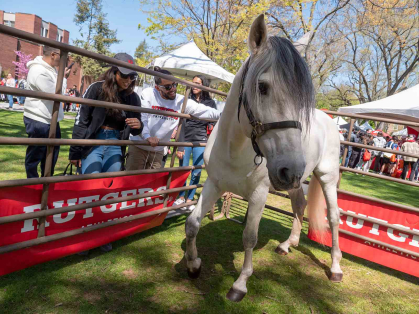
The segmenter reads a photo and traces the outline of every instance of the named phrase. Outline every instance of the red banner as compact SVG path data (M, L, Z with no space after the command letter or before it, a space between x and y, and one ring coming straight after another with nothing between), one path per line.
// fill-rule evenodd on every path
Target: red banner
M419 277L419 258L406 253L391 249L374 243L370 241L363 240L341 233L339 235L340 247L342 251L414 276ZM371 201L341 193L338 193L338 204L341 210L362 216L376 221L391 224L409 230L419 232L419 217L418 213ZM372 239L378 241L395 246L399 248L414 252L419 254L419 236L412 235L373 223L368 222L362 219L355 218L345 215L341 215L340 228ZM314 234L309 232L309 238L315 241L317 240ZM331 246L331 237L329 234L326 245Z
M63 239L0 255L0 275L2 275L34 265L97 247L150 228L161 225L167 213L156 215L126 223L105 228ZM168 177L168 173L156 173L158 174L141 175L50 184L48 202L48 209L57 208L127 196L165 190ZM156 196L148 198L91 208L46 217L46 236L99 224L109 221L163 208L163 196ZM42 189L42 185L26 186L0 189L0 217L39 211ZM2 225L0 229L0 246L8 245L37 238L38 230L38 219L31 219ZM182 187L189 175L189 171L173 172L170 188ZM172 205L178 193L171 193L167 207Z

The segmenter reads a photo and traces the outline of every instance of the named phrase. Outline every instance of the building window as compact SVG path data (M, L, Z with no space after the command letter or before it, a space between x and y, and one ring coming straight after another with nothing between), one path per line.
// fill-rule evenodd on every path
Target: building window
M43 27L41 29L41 36L44 37L48 37L48 29L47 29Z
M63 36L62 36L58 34L57 35L56 40L60 42L64 41L63 40Z
M13 27L14 29L15 25L15 21L9 21L5 20L4 23L4 25L11 27Z

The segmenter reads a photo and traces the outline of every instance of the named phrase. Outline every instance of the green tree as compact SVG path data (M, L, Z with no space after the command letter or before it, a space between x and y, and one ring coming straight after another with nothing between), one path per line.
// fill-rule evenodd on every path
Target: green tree
M117 31L110 29L109 23L106 19L106 15L102 10L102 0L78 0L74 22L79 28L81 38L74 40L74 44L79 47L108 56L114 55L110 51L110 45L120 42L117 38ZM96 78L103 72L103 64L100 62L86 57L76 56L75 58L82 66L84 74Z
M137 46L135 53L134 54L134 58L136 59L136 63L140 66L145 67L149 64L150 64L153 59L155 57L154 53L150 50L150 46L147 43L145 39Z
M142 59L149 51L149 46L146 41L145 39L137 46L134 56L136 58Z
M243 61L248 55L246 42L249 29L253 19L261 13L265 13L273 0L261 0L257 1L251 0L174 0L170 1L160 0L139 0L143 7L143 11L149 15L148 22L148 27L142 27L148 35L160 38L161 43L165 44L164 40L176 36L185 42L193 40L208 57L224 68L234 73L239 69Z

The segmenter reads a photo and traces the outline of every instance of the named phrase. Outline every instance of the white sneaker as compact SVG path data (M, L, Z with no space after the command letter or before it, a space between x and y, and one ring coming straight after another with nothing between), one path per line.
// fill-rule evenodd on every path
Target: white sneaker
M383 172L379 172L379 175L383 175Z
M194 210L196 206L195 205L191 205L187 207L189 209L187 210L193 211Z
M173 205L175 206L180 205L186 202L185 201L185 200L180 198L176 200Z

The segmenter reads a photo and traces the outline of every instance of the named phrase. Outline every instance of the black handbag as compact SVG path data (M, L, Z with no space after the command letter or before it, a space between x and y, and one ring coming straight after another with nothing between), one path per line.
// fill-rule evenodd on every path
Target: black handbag
M63 175L66 176L73 175L73 164L70 162L66 167L64 172ZM76 170L74 174L75 175L81 174L79 172L79 168L76 168Z

